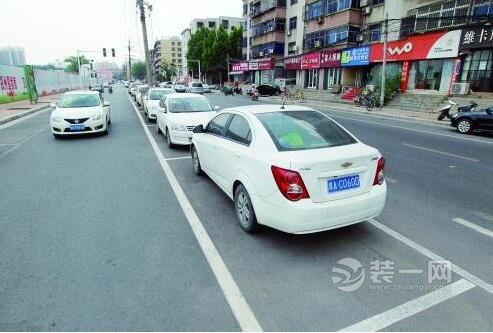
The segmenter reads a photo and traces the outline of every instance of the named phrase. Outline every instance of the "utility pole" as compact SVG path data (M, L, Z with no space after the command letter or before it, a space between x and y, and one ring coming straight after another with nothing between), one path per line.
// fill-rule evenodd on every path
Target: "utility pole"
M386 13L386 17L384 25L384 35L383 54L382 75L381 83L380 102L380 108L382 108L384 104L385 98L385 91L386 71L385 73L386 68L387 52L388 30L388 13Z
M127 75L128 81L130 81L132 76L131 73L131 51L130 40L128 40L128 62Z
M153 82L153 80L150 61L149 56L149 51L147 35L147 31L145 17L145 10L144 5L148 5L144 3L144 0L137 0L137 5L139 6L140 12L140 18L142 26L143 38L144 49L145 55L146 69L146 73L149 86L152 86Z

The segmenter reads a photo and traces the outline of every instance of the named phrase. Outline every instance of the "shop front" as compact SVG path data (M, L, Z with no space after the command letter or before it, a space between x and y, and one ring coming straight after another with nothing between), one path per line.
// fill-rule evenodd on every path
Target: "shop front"
M251 72L251 76L250 80L258 85L265 83L274 82L274 62L272 58L265 58L263 59L253 60L248 63L249 71Z
M312 53L305 54L301 56L301 70L303 71L304 81L304 87L308 89L318 89L319 85L319 79L320 57L320 52L316 52Z
M301 55L297 55L299 56L289 57L284 59L285 78L290 82L294 81L297 86L301 86Z
M341 51L341 60L340 60L342 69L341 74L341 82L342 86L352 86L361 87L363 84L367 75L369 69L370 59L370 46L363 46L359 47L345 49Z
M234 63L230 65L230 72L228 73L232 78L234 82L248 80L248 75L249 65L247 61L241 61L243 62Z
M320 55L320 72L323 82L323 89L334 89L334 86L341 84L341 51L337 50L322 51Z
M470 88L474 91L493 92L493 28L489 27L473 27L471 28L464 28L461 35L459 47L460 56L463 63L462 69L459 78L459 82L470 83Z
M386 51L386 61L389 63L386 72L387 77L395 75L400 75L401 83L401 91L412 90L431 90L443 92L448 92L454 75L454 71L457 65L457 59L459 47L459 42L461 34L461 29L447 32L438 32L422 35L411 36L405 39L388 43ZM373 44L371 47L371 55L370 60L372 64L371 75L372 83L377 83L382 74L383 50L383 44Z

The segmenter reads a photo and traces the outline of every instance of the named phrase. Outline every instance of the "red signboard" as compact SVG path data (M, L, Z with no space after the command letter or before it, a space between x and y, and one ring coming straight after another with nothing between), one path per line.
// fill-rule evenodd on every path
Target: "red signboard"
M323 51L321 52L320 61L320 67L323 68L327 68L340 67L341 65L341 55L340 51Z
M410 67L409 66L409 61L405 61L402 63L401 76L401 90L402 92L406 92L408 83Z
M315 69L320 68L320 53L318 52L316 53L311 53L303 55L302 54L301 61L301 69Z
M272 58L267 58L263 59L253 60L249 62L249 69L250 71L261 70L270 70L274 68L274 63Z
M386 60L390 62L429 59L448 58L457 57L460 38L461 30L456 30L447 32L438 32L422 35L411 36L402 40L396 41L388 42L387 47L387 56ZM383 62L383 43L371 45L370 62Z
M456 82L458 78L460 71L461 63L461 59L455 59L454 64L454 66L452 76L449 87L449 92L448 90L449 95L451 94L452 86L452 84Z
M294 56L296 57L292 57L284 59L284 65L285 69L290 70L296 70L301 69L301 56Z
M245 61L243 62L235 63L231 65L231 71L234 72L241 72L248 71L249 67L248 64L249 63Z

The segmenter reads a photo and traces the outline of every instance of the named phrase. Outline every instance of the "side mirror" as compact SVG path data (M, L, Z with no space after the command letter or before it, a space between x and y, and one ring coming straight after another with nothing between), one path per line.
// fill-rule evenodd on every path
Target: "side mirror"
M105 101L103 105L105 107L107 107L111 106L111 103L107 101Z
M216 112L220 110L220 106L214 106L214 109Z
M50 106L52 108L56 108L57 107L57 103L51 103Z
M199 125L195 127L194 126L193 133L204 133L204 126L201 124Z

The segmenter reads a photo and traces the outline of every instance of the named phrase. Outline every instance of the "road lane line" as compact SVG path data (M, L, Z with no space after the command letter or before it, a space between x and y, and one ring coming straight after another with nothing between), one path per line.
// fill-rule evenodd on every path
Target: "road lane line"
M414 249L430 259L435 260L447 260L417 243L388 227L382 224L374 219L369 219L368 222L379 229L396 239ZM451 266L452 271L480 287L493 295L493 285L488 283L487 282L449 261L452 267Z
M199 218L193 207L165 158L158 145L150 132L137 108L129 97L130 102L136 112L141 124L159 162L163 171L169 182L193 232L221 288L230 307L240 326L243 331L263 331L251 309L232 276L220 254Z
M43 131L47 131L47 128L49 128L49 126L44 126L33 134L20 141L20 142L16 144L11 148L0 154L0 159L1 159L10 153L14 151L20 147L24 144L32 139L36 136L43 132Z
M442 151L424 147L416 145L414 145L406 143L402 143L402 145L418 149L434 153L457 158L473 162L479 162L479 160L467 157L460 155L458 155Z
M487 229L470 222L461 218L454 218L452 221L474 230L480 233L489 237L493 238L493 231Z
M1 125L0 126L0 130L3 129L7 128L24 121L30 119L34 117L42 114L48 111L52 110L54 109L50 107L43 110L37 111L25 116L19 118Z
M186 159L191 159L191 156L182 156L182 157L166 158L164 159L167 161L179 160Z
M407 302L381 313L355 324L340 330L341 331L357 332L368 331L372 332L384 329L393 324L407 318L419 313L438 304L448 300L469 290L475 287L474 284L464 279L460 279L460 280L429 293Z
M359 119L349 117L345 117L336 115L329 115L330 117L335 118L345 119L360 122L372 124L388 127L407 130L415 132L435 135L440 136L448 137L460 140L470 141L482 143L491 144L493 145L493 141L489 141L481 140L470 138L463 136L457 136L448 134L433 132L422 130L405 127L401 126L385 124L377 122Z

